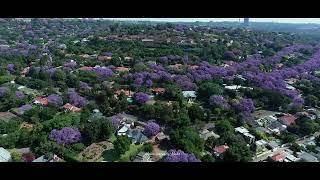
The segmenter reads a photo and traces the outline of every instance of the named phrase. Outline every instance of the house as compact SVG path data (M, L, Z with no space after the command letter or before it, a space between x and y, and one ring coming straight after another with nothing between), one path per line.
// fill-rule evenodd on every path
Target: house
M45 97L37 97L35 98L33 103L36 104L40 104L44 106L47 106L48 104L48 99Z
M169 140L171 138L167 135L166 135L162 132L158 133L155 137L155 140L156 142L160 142L165 140Z
M13 119L18 117L14 114L10 112L0 112L0 121L3 121L8 122Z
M286 128L286 125L281 124L279 121L275 121L271 123L267 128L271 130L272 132L276 134L280 134L282 131L286 130L287 126Z
M93 67L83 66L84 67L80 67L79 70L86 71L92 71L93 69Z
M270 160L274 162L282 162L286 159L285 158L282 154L278 153L270 157Z
M156 88L152 88L151 90L153 93L157 95L162 94L165 92L165 88L162 88L158 87Z
M71 103L66 103L63 107L64 109L72 112L80 112L81 110L81 108L79 108L70 104Z
M247 129L241 126L242 127L239 127L235 128L235 131L243 135L243 137L247 140L249 144L253 144L251 143L255 142L255 136L252 135L252 133L251 135Z
M257 110L259 111L254 111L252 114L252 115L256 121L257 120L262 119L267 117L270 116L274 117L275 115L279 114L279 112L264 110Z
M183 64L175 64L173 65L169 65L169 68L176 70L180 70L183 66Z
M151 158L150 153L144 152L139 152L133 161L134 162L152 162Z
M224 88L227 89L232 90L236 90L240 89L240 88L253 90L253 88L251 87L246 87L238 85L231 85L229 86L225 85Z
M226 145L219 145L221 146L216 146L213 150L214 154L219 157L220 156L226 152L228 148L229 149L230 148Z
M21 72L21 75L25 76L27 73L28 75L28 73L30 69L30 67L28 67L24 68Z
M276 141L270 141L267 145L267 147L273 151L276 151L280 145L280 143Z
M0 147L0 162L7 162L11 161L11 153L2 147Z
M314 156L309 153L305 152L301 152L303 153L298 153L298 157L300 158L300 161L305 162L319 162L317 158L317 157Z
M268 144L266 141L261 139L262 140L259 140L255 142L256 148L256 152L259 153L264 152L268 149L266 149L266 145Z
M99 55L98 57L97 55L97 59L100 61L103 61L110 60L113 58L111 56L103 55Z
M188 99L188 102L192 102L196 99L197 95L196 97L196 91L182 91L184 97Z
M131 127L127 125L124 125L118 130L117 134L118 136L127 135L128 131L130 128Z
M153 42L155 40L151 39L143 39L140 41L145 42Z
M117 66L116 71L121 72L129 72L130 70L130 68L124 67L118 67Z
M126 134L127 134L127 135L132 141L132 143L137 144L141 144L147 141L148 139L142 132L141 130L137 129L129 129Z
M33 162L64 162L64 160L57 156L58 155L52 154L54 155L50 154L48 155L43 155L32 161Z
M132 96L133 92L129 90L121 89L117 90L114 92L115 97L116 97L120 96L121 93L124 93L126 97L127 96Z
M295 122L297 119L298 118L292 115L285 115L278 118L278 120L283 124L287 126L294 124L295 124Z
M99 110L100 109L94 109L93 112L89 118L88 117L88 122L93 122L95 120L99 119L103 119L106 117L104 116L103 115Z
M216 134L212 131L207 130L209 129L205 129L201 131L200 132L199 134L200 138L201 138L205 140L206 140L210 137L214 137L216 139L220 138L220 136Z

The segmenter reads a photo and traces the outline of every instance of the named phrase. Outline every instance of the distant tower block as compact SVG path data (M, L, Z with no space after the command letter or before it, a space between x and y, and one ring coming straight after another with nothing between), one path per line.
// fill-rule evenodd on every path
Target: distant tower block
M247 27L249 26L249 18L244 18L244 26Z

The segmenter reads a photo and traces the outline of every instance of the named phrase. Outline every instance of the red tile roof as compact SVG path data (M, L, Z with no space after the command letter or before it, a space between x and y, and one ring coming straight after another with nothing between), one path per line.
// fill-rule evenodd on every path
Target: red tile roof
M165 88L152 88L152 91L156 93L164 93L165 92Z
M114 94L118 96L122 93L120 92L125 92L123 93L127 96L130 96L131 95L131 91L130 90L118 89L120 90L116 90Z
M292 115L285 115L281 117L279 117L280 120L285 122L290 125L295 123L295 122L297 118L298 117L296 117Z
M286 158L284 156L279 153L274 155L270 158L274 161L279 162L280 162L284 160Z
M80 112L81 110L81 108L79 108L70 104L71 103L68 103L64 105L63 108L73 112Z
M42 105L47 106L48 104L48 99L45 97L37 97L34 99L35 103L40 103Z
M219 154L223 154L225 151L226 153L226 151L229 147L225 145L219 145L221 146L217 146L213 149L215 153Z

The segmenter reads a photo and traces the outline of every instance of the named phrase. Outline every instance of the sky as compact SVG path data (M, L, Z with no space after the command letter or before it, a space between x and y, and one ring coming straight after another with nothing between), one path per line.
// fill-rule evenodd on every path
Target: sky
M119 20L130 20L149 21L158 21L177 22L193 22L198 21L207 22L211 21L215 22L228 21L239 21L239 18L106 18L104 19ZM270 22L289 23L313 23L320 24L320 18L250 18L250 21L253 22ZM242 17L241 20L242 21L243 21Z

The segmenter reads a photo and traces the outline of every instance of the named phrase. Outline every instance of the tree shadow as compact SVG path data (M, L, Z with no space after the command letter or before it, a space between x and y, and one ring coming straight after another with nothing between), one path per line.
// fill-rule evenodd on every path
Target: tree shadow
M102 156L104 160L105 161L112 162L117 160L121 157L120 156L117 151L113 148L114 149L107 150L103 152Z

